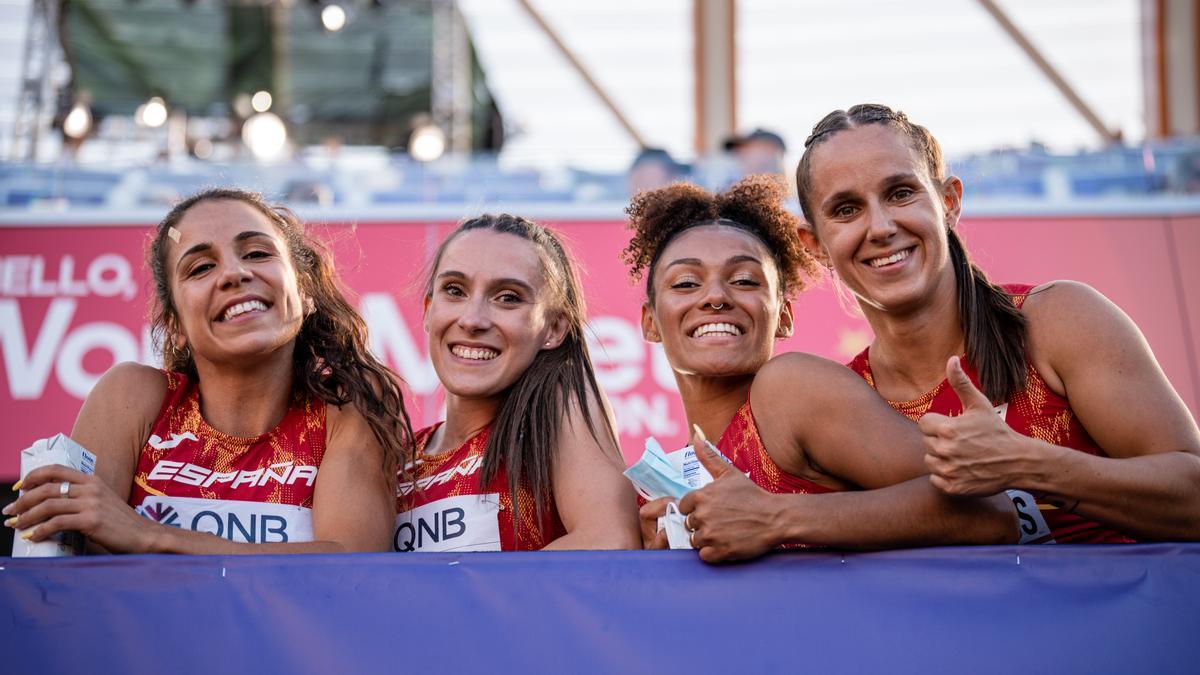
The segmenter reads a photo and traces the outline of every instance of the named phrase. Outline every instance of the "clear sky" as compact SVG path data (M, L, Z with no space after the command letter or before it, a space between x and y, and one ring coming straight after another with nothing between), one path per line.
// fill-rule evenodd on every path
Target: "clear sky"
M1034 139L1062 152L1098 145L1098 137L975 0L738 0L738 119L743 130L761 126L777 130L788 140L791 162L813 123L830 110L868 101L891 104L932 129L952 156L1004 146L1024 146ZM461 0L476 46L507 121L517 132L504 150L507 164L569 163L611 168L624 166L636 151L633 143L513 0ZM648 141L684 158L692 156L693 106L690 0L533 0L535 6L576 52ZM1139 4L1136 0L997 0L999 4L1107 123L1135 142L1144 137Z

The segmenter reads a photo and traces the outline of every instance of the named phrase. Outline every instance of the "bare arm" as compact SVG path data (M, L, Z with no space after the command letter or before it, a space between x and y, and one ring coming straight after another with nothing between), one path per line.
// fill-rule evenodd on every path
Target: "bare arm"
M913 545L1011 543L1017 536L1015 512L1007 498L957 499L938 492L924 476L922 437L916 426L891 409L860 377L838 364L809 355L789 354L774 359L756 378L750 399L763 440L775 463L794 475L813 475L815 469L839 481L867 488L828 494L779 495L766 492L737 472L725 472L724 478L684 497L679 506L682 513L694 513L688 522L699 530L696 541L711 550L701 552L706 561L752 557L783 543L870 549Z
M1089 286L1071 282L1056 282L1028 298L1024 309L1029 322L1030 351L1036 368L1052 389L1067 397L1078 419L1109 457L1099 457L1017 434L987 415L930 421L941 451L931 451L930 464L940 487L954 494L980 494L1009 486L1049 495L1064 508L1140 538L1200 540L1200 436L1194 419L1163 373L1139 329L1121 310ZM955 387L962 399L981 396L968 381Z
M791 500L813 511L784 539L843 547L866 548L946 544L992 544L1016 542L1016 514L1006 496L986 499L948 499L929 485L924 460L925 448L920 430L886 403L861 377L842 365L813 356L800 354L781 363L795 362L787 373L769 372L775 400L791 402L785 410L776 411L775 418L786 421L792 441L804 448L805 455L831 474L861 486L863 491L821 495L822 499Z
M103 375L84 401L70 435L72 439L97 456L95 475L124 502L128 502L140 452L151 432L167 391L167 379L161 371L141 364L125 362L116 365Z
M622 474L624 464L619 449L609 437L605 420L598 402L590 400L588 411L600 441L592 436L583 417L584 412L573 406L563 422L559 450L552 478L555 503L567 534L549 543L545 549L640 549L636 498L629 482Z
M22 487L26 490L10 512L20 514L17 526L26 528L34 541L40 541L61 530L78 530L105 549L115 552L166 552L205 554L331 552L350 550L384 550L389 536L394 507L381 466L383 457L369 430L356 413L340 413L330 408L329 439L316 484L313 513L314 542L278 544L235 543L214 535L161 525L137 514L127 505L138 455L161 404L165 381L160 373L144 366L123 363L105 375L89 396L80 413L71 437L97 455L97 475L88 476L61 466L47 466L30 473ZM65 500L58 495L61 481L71 481L70 496Z

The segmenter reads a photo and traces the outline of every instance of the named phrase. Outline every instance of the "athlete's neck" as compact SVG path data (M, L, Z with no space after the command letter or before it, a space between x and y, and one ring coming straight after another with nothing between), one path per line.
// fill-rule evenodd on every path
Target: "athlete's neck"
M255 437L274 429L285 416L292 399L294 377L292 359L294 343L258 363L247 366L228 367L197 359L196 364L199 377L200 406L201 414L210 426L226 434L239 437Z
M437 454L458 447L479 433L494 421L499 411L500 401L495 398L463 398L448 392L446 396L446 421L430 441L425 450L426 454Z
M698 424L711 442L716 443L739 410L749 398L750 388L754 378L753 374L743 376L711 378L676 373L676 379L684 407L688 425L686 433L689 443L693 424Z
M869 361L876 388L887 400L906 401L918 398L935 387L946 378L946 363L951 356L963 354L965 347L956 292L939 294L918 310L902 314L886 312L864 306L864 312L875 334L869 353Z

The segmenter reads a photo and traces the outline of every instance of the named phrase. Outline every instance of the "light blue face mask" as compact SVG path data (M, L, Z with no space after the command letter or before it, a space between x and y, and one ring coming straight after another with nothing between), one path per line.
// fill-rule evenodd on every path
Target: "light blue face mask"
M641 458L624 472L640 495L649 501L663 497L679 499L688 492L704 486L713 480L711 476L700 463L691 445L671 453L665 453L655 438L651 437L646 439L646 448ZM728 462L729 460L719 453L709 442L708 447Z
M671 464L657 440L652 437L646 439L645 451L640 459L623 473L633 484L638 493L648 501L664 497L679 499L693 489L684 478L682 472Z

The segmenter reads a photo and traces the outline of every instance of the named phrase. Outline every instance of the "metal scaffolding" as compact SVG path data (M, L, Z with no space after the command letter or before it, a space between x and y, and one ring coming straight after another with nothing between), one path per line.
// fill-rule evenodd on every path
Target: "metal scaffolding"
M40 140L53 112L53 69L62 58L57 32L59 9L58 0L31 0L22 59L20 82L12 142L9 149L9 159L19 161L31 161L36 159Z

